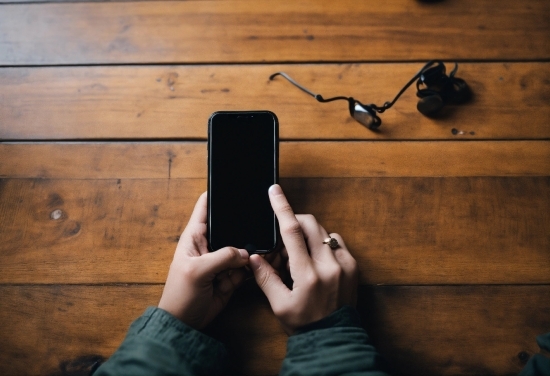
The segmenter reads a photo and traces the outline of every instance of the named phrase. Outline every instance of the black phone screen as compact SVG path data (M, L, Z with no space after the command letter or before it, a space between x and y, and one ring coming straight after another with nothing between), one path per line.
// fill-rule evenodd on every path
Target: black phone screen
M209 122L208 148L209 152L208 195L208 239L210 250L213 251L228 246L247 249L250 253L262 253L271 251L276 247L278 235L276 218L269 201L268 192L269 187L277 182L278 172L278 120L272 112L263 111L261 112L219 112L212 115Z

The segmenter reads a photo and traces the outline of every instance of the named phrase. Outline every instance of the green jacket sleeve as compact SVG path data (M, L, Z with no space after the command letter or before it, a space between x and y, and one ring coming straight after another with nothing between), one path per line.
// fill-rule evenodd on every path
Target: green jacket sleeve
M93 376L126 375L217 375L222 374L226 351L221 343L186 325L164 310L154 307L149 307L142 316L132 323L125 339L117 351L103 364L96 371Z
M550 358L545 356L541 354L536 354L532 357L531 357L526 365L519 375L520 376L541 376L550 375ZM537 343L541 349L548 353L550 350L550 332L548 333L539 335L537 338Z
M327 317L317 322L307 325L289 338L287 346L287 353L282 365L280 376L305 375L345 375L386 376L385 369L381 358L369 341L367 333L361 326L358 312L350 306L344 306Z

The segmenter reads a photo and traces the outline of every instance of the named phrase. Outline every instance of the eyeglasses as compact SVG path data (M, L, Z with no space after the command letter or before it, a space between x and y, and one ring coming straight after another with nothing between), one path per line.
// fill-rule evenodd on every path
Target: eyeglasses
M381 106L374 104L366 105L357 100L352 97L339 96L331 98L325 98L320 94L316 94L298 83L287 74L283 72L278 72L271 75L268 79L272 80L278 75L282 76L299 89L312 96L318 101L322 103L330 102L340 100L344 100L348 101L349 110L351 117L364 126L372 130L377 130L382 122L380 118L377 114L382 113L391 108L403 93L417 80L417 89L424 83L424 79L423 75L435 65L444 67L442 61L432 60L425 64L398 93L392 101L387 101ZM455 62L455 67L449 76L453 77L457 70L458 66Z

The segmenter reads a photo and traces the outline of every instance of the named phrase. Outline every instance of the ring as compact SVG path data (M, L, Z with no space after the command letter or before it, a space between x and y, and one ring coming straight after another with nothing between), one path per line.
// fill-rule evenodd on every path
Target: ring
M336 238L333 238L329 236L329 237L324 240L323 243L323 244L327 244L332 249L334 249L338 248L339 244Z

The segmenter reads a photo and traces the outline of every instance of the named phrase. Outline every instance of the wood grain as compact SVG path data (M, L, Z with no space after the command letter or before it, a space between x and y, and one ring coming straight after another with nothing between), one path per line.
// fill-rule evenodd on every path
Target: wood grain
M465 177L460 178L379 178L283 179L281 183L297 213L312 213L328 231L340 233L359 264L364 284L522 284L550 282L550 177L517 177L513 178ZM186 224L197 198L206 188L205 179L144 179L80 180L4 179L0 182L0 283L163 283L177 242Z
M550 114L550 74L549 63L459 63L458 76L466 80L475 94L472 102L459 106L448 106L440 118L432 119L423 116L416 109L417 99L414 88L410 88L394 107L381 115L383 122L379 132L370 131L351 118L346 103L340 102L321 104L280 78L270 82L268 76L276 71L285 71L308 88L325 96L343 95L352 96L363 102L381 104L393 98L404 84L422 67L423 63L403 63L399 64L320 64L316 65L156 66L32 68L7 68L0 70L0 139L8 140L41 139L207 139L206 123L211 113L220 110L269 109L278 114L282 139L452 139L550 139L550 129L547 125ZM453 63L447 63L449 71Z
M420 287L406 286L380 287L364 289L358 306L363 315L363 321L380 352L388 358L398 374L421 375L494 375L517 374L524 367L518 356L524 350L529 356L540 351L533 341L534 336L547 332L550 325L550 319L547 313L550 307L549 286L434 286Z
M158 0L0 0L0 4L26 3L65 3L84 2L88 3L103 2L125 2L148 1L160 1ZM194 1L214 1L212 0L191 0ZM189 0L171 0L174 1L191 1ZM220 1L222 0L215 0ZM233 0L226 0L231 1ZM250 0L248 1L254 1Z
M539 352L534 337L550 329L550 105L550 2L545 0L509 1L474 0L430 2L403 0L378 1L280 0L176 1L0 0L0 324L0 374L88 374L93 362L109 357L121 342L131 321L158 302L177 241L199 194L206 189L206 121L217 110L270 109L278 115L281 127L281 183L297 213L312 213L329 230L341 233L360 267L359 310L371 339L398 375L444 375L517 374L523 366L521 355ZM229 345L229 374L277 375L287 340L260 289L250 279L206 332ZM371 132L351 119L344 102L320 104L282 79L268 80L270 74L283 70L317 94L352 96L365 103L385 103L429 58L461 63L457 75L467 81L475 95L467 105L446 107L442 115L431 120L417 112L415 91L412 87L383 118L380 132Z
M547 313L550 308L549 286L464 286L416 287L384 286L361 288L359 296L359 307L368 331L379 350L399 374L440 375L517 374L522 366L517 355L523 351L532 354L539 351L534 337L547 330L550 324ZM116 349L123 338L129 325L149 305L156 305L162 290L162 285L131 285L127 286L1 286L2 307L0 319L4 324L0 337L0 373L5 374L36 374L59 373L62 366L87 356L108 357ZM267 301L253 284L249 283L240 290L218 320L208 329L208 333L221 340L228 346L231 362L229 369L238 374L272 375L277 373L285 353L286 337L270 310Z
M89 2L93 3L94 2L122 2L145 1L160 1L158 0L0 0L0 4L23 3L58 3ZM212 0L191 0L194 1L214 1ZM175 1L191 1L189 0L172 0ZM228 1L234 1L232 0L225 0ZM255 1L253 0L247 0L250 1ZM222 0L215 0L220 1Z
M315 177L327 178L348 177L421 177L446 176L550 176L550 141L454 142L444 142L284 142L280 144L280 176L308 178ZM102 143L88 143L0 143L0 177L25 178L99 179L136 178L195 178L204 179L207 175L207 161L206 142Z
M382 2L343 0L336 3L330 0L308 1L259 1L111 2L104 3L26 4L4 5L0 16L0 35L4 36L0 49L0 65L89 64L243 62L373 61L426 60L434 58L496 60L548 59L550 55L548 36L550 5L544 0L524 2L509 0L500 2L497 8L491 0L446 1L434 4L405 0L395 0Z

